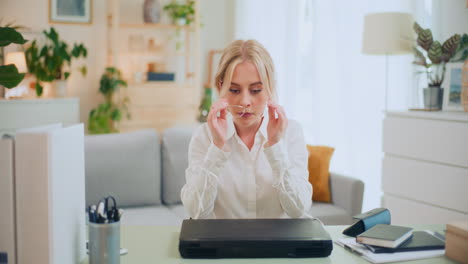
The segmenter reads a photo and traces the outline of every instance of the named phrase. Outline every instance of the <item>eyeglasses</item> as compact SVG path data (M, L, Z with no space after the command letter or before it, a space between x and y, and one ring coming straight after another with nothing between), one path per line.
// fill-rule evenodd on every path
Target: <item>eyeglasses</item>
M228 105L228 111L233 115L237 115L241 116L247 113L264 115L263 114L263 111L265 107L266 106L258 105L254 106L250 105L251 106L233 105Z

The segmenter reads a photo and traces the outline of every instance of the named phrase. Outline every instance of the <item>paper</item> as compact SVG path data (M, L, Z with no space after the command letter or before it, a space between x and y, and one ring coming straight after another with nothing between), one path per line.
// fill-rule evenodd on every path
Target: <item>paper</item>
M337 245L341 246L350 251L361 256L372 263L384 263L402 261L420 259L442 256L445 254L445 250L442 249L438 250L432 250L416 251L408 252L386 253L373 253L364 246L356 242L354 238L342 238L334 241Z

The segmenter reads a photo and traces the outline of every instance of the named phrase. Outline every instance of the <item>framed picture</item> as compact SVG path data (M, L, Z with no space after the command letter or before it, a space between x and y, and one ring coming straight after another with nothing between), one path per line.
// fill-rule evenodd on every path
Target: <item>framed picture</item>
M92 0L49 0L49 23L70 24L92 24Z
M462 75L463 63L446 63L446 74L444 82L445 83L444 87L443 106L443 110L452 111L463 111L463 108L461 102Z

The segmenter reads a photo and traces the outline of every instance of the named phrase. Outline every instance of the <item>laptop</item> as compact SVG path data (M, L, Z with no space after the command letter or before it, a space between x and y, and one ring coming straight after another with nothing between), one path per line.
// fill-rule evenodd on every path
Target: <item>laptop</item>
M299 258L326 257L330 255L333 248L332 240L330 236L318 220L309 219L198 219L189 219L183 221L179 240L179 249L180 255L184 258Z

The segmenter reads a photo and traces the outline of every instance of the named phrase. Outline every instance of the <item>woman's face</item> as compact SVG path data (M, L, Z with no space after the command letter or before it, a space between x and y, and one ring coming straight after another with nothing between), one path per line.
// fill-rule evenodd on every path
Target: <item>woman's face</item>
M248 127L254 125L260 121L263 116L265 107L269 98L267 91L262 83L256 67L252 62L244 61L236 66L234 70L231 82L224 94L223 98L227 99L228 105L228 111L232 114L235 124Z

